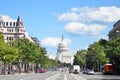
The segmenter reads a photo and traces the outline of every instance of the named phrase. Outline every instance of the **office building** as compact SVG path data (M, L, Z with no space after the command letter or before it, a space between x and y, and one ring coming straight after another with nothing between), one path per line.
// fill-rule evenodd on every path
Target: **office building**
M24 25L23 20L22 22L21 16L18 16L17 20L15 20L9 17L10 16L0 15L0 32L2 32L4 36L4 40L5 42L9 42L18 38L26 38L33 42L33 41L26 31Z

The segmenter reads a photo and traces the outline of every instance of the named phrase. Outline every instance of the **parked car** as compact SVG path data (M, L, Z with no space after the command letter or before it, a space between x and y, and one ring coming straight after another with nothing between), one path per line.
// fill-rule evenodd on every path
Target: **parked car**
M47 71L43 68L40 68L39 71L41 73L45 73Z
M90 69L85 73L89 75L94 75L95 74L94 70Z

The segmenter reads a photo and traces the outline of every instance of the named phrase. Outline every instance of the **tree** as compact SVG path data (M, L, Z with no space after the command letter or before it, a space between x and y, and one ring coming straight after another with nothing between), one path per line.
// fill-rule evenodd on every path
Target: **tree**
M120 37L115 38L114 40L110 40L108 43L107 48L106 52L107 50L107 55L111 60L118 59L120 56Z
M7 48L7 44L5 43L4 42L4 37L2 33L0 33L0 60L4 60L4 57L6 53L5 53Z
M109 59L110 59L110 63L112 63L115 67L115 72L116 74L120 74L120 67L119 69L120 63L120 37L119 36L114 39L113 40L109 40L106 50L106 53Z
M22 38L19 38L13 41L7 42L5 44L4 39L4 37L2 33L0 33L0 59L1 61L5 61L9 64L14 63L12 64L17 64L19 63L19 59L23 58L22 59L22 64L24 64L25 70L29 71L28 70L29 68L29 64L30 62L33 66L34 64L38 66L39 64L43 66L40 67L47 67L51 65L51 66L56 65L57 65L55 61L48 58L46 48L42 47L39 45L29 41L28 39L24 38L20 39Z
M42 48L41 46L40 51L41 49L41 55L42 53L40 60L40 64L43 66L45 66L47 63L49 59L48 58L46 49L44 47Z
M106 63L107 61L108 63L108 58L106 57L105 50L104 46L102 45L98 42L94 42L93 44L89 45L87 56L87 62L88 66L92 66L89 68L93 68L97 70L98 66L99 68L100 70L100 66ZM96 67L96 65L97 65L97 66Z
M41 54L40 49L38 45L34 43L29 41L29 40L24 38L22 39L19 38L17 39L11 44L19 50L19 56L17 60L18 62L19 58L22 58L22 61L25 65L25 70L28 71L29 67L29 63L34 63L32 64L40 62L39 59L41 58Z
M104 39L100 39L98 42L99 44L105 48L106 48L107 44L108 46L108 41Z
M85 67L86 63L86 57L87 51L85 50L79 50L81 51L77 51L77 53L74 57L74 63L72 64L76 65L80 65L83 69Z
M6 62L9 62L7 63L11 62L15 61L15 60L17 56L18 52L16 48L8 45L9 44L4 42L3 34L1 32L0 35L0 58L2 61L4 57L6 60Z

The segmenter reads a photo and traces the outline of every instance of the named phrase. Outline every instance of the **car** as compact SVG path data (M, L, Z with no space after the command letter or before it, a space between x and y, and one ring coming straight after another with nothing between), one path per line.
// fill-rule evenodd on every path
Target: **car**
M43 68L40 68L39 71L41 73L45 73L47 71Z
M69 73L73 73L73 69L69 69Z
M85 74L90 70L88 69L84 69L83 72L83 74Z
M85 73L89 75L94 75L95 74L94 70L90 69Z

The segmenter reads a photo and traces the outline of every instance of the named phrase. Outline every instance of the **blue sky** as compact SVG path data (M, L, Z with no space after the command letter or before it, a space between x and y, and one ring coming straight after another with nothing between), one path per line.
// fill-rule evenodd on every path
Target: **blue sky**
M120 19L120 5L119 0L17 0L19 1L11 0L0 0L0 14L3 15L7 15L16 20L20 12L20 14L24 23L24 25L27 31L31 36L36 37L41 41L41 45L44 47L46 47L47 52L52 56L54 56L56 54L57 50L57 46L61 39L62 35L64 35L64 39L68 44L69 49L74 53L79 50L81 49L85 49L87 48L89 44L91 44L96 41L97 41L101 38L108 39L108 37L107 35L112 28L114 23Z

